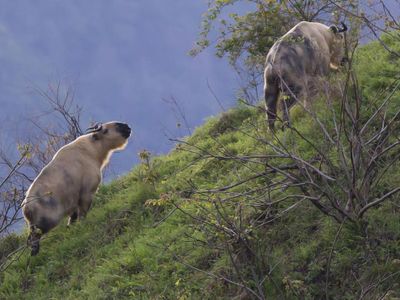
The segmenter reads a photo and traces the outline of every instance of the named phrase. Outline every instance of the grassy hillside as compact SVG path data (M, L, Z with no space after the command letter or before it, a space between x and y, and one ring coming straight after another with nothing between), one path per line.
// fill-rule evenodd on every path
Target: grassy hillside
M87 218L70 228L63 224L47 235L42 242L40 255L30 258L27 250L14 256L16 260L0 276L0 299L233 299L320 299L324 298L335 299L377 299L382 296L392 299L400 296L400 195L396 194L367 212L362 219L338 221L323 212L307 198L291 198L293 194L301 192L299 188L280 184L285 175L279 171L270 172L270 167L283 162L272 156L274 145L289 148L305 160L311 160L318 155L315 145L335 162L341 159L326 142L318 124L298 107L292 111L293 126L302 134L302 138L289 129L274 136L265 129L264 113L259 109L239 104L236 108L210 119L191 136L181 141L167 156L153 157L146 151L141 153L142 164L136 167L126 176L102 187ZM399 59L388 54L376 43L358 50L356 67L363 97L360 119L369 117L387 95L392 94L385 114L394 116L400 102L400 93L389 88L399 79ZM381 160L380 168L387 168L379 181L370 192L380 196L391 188L400 186L399 163L395 160L388 166ZM4 255L24 243L26 235L9 237L0 244L0 254ZM332 130L331 115L322 102L314 105L318 115ZM397 138L400 132L396 122L390 134L389 140ZM332 183L332 191L341 182L346 180L345 174ZM400 50L400 45L388 40L391 46ZM332 110L338 112L341 105L334 104ZM379 122L368 125L378 126Z

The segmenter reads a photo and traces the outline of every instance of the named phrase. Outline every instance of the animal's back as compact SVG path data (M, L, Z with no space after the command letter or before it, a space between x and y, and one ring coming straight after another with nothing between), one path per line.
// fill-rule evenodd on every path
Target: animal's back
M279 39L271 48L267 56L266 61L267 66L272 65L278 74L282 77L294 76L296 79L300 76L325 74L329 66L329 60L324 58L329 57L329 49L326 40L326 34L329 28L325 25L320 23L303 21L299 23Z
M82 180L82 172L85 168L82 157L75 153L75 147L71 144L63 147L59 150L51 161L45 166L31 185L26 194L23 204L23 212L26 219L31 223L39 223L43 215L54 219L54 222L70 212L77 204L79 200L79 194L80 188L77 188Z

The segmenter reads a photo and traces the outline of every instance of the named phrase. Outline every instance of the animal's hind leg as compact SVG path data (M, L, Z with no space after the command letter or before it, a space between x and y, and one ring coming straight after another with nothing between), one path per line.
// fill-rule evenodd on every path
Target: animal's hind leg
M42 231L40 229L33 225L31 225L30 230L30 234L29 234L27 242L29 244L27 245L31 247L31 256L34 256L38 254L40 249L40 240L42 235Z
M265 100L267 113L268 125L270 129L270 130L274 130L274 124L276 120L277 114L277 105L279 94L279 88L277 83L275 82L267 82L265 89Z

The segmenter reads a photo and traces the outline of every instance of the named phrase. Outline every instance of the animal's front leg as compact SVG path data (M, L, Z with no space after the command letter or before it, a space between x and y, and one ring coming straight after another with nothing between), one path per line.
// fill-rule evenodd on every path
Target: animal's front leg
M84 194L86 195L82 195L80 201L79 200L78 218L81 219L85 218L87 213L89 210L91 206L92 200L92 194Z
M75 223L78 218L78 210L77 210L71 215L70 215L67 226L69 227L71 224Z

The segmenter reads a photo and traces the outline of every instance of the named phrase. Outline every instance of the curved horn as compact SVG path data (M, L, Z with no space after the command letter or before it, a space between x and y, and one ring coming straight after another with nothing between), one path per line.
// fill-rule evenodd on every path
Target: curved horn
M338 33L339 29L338 30L337 26L333 25L328 28L335 34Z
M346 32L348 28L347 27L345 23L343 22L341 22L342 28L338 30L340 31L337 32Z
M98 131L102 130L102 124L100 123L96 123L94 126L87 128L85 132L86 132L86 134L94 132L98 132Z

